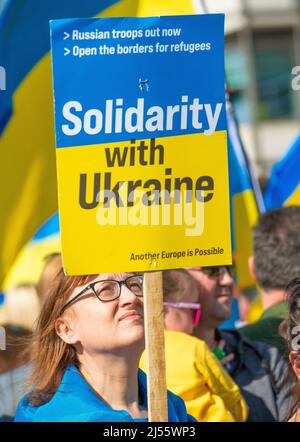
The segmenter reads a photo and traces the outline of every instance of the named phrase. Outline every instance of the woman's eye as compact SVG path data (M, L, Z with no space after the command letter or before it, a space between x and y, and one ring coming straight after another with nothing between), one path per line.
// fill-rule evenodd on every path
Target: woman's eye
M114 287L110 284L106 284L99 286L96 291L98 296L105 296L109 294L113 291L114 291Z
M131 283L129 286L129 288L131 291L138 292L142 291L142 287L141 284L135 283Z
M111 287L109 286L104 286L106 287L101 287L100 289L100 293L107 292L107 291L111 291Z

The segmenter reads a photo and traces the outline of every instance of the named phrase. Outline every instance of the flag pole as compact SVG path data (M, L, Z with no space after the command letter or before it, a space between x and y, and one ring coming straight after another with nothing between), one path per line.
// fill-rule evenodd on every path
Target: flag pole
M259 213L265 213L265 205L263 197L260 186L258 180L255 175L253 168L245 149L241 136L238 123L234 109L232 103L230 99L230 93L228 90L227 95L226 102L229 119L232 125L232 131L234 131L233 138L236 139L240 147L249 175L255 197L255 200L257 207Z
M231 129L234 133L234 137L237 141L239 145L242 154L248 171L250 180L254 191L256 205L259 213L265 213L265 206L263 197L259 183L255 176L254 170L246 152L240 133L239 126L233 106L230 97L230 90L227 79L225 73L226 91L227 89L226 100L227 111L231 124ZM205 14L209 13L205 0L193 0L194 6L196 13L201 14Z
M149 422L168 422L167 390L166 381L165 351L164 340L164 317L162 271L146 272L144 275L144 304L145 326L146 356L147 378L148 406L148 418Z

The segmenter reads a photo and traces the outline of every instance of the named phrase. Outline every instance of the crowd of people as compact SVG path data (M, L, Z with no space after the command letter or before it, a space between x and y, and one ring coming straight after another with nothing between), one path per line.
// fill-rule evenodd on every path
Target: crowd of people
M221 329L220 325L230 317L236 280L233 266L198 267L163 271L163 282L166 374L169 422L259 422L300 421L300 207L292 206L278 209L262 214L253 230L253 255L249 260L249 269L258 286L264 311L260 319L254 323L232 330ZM4 316L1 320L7 335L6 351L0 351L0 420L21 422L55 421L142 422L148 419L143 302L143 274L128 273L65 276L60 254L48 256L38 286L18 286L8 298Z

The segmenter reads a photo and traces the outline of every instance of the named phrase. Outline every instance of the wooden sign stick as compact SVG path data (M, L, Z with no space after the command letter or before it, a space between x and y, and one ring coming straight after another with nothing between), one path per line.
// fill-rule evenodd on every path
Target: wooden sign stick
M163 301L162 272L156 272L144 273L144 303L145 325L146 353L147 375L148 405L148 418L149 422L168 422L167 392L166 385L165 359L164 342L164 324Z

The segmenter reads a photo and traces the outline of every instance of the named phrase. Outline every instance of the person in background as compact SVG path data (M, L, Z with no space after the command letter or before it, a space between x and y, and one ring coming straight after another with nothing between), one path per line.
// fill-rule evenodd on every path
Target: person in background
M4 349L0 351L0 421L12 421L15 415L16 409L25 387L26 379L30 372L30 367L28 366L26 357L24 357L24 348L23 344L24 340L29 338L30 334L30 330L10 324L4 324L2 330L4 330L3 336L5 339L5 351Z
M165 349L167 388L179 395L185 402L188 412L201 422L226 422L245 421L247 417L247 406L237 386L223 368L204 341L195 338L192 334L200 319L200 308L198 291L196 283L185 269L163 271L163 289L165 310L164 314L165 330ZM139 364L144 370L147 364L144 353Z
M201 319L194 332L195 336L205 341L216 355L239 387L249 407L249 414L248 421L276 421L283 420L288 409L291 386L285 383L287 364L280 355L276 347L272 347L262 343L249 341L237 330L218 330L219 325L231 316L234 282L232 268L228 266L216 266L212 267L197 267L187 270L197 283L200 302L202 306Z
M257 282L261 291L261 295L264 311L259 320L240 329L244 336L249 339L264 342L277 347L282 355L284 354L285 342L278 332L279 325L287 316L287 306L285 302L285 290L289 282L300 275L300 206L291 206L276 209L261 215L257 224L253 230L253 257L250 257L249 264L250 271Z
M146 422L148 418L147 395L147 382L145 374L137 368L144 347L143 288L143 276L129 273L104 274L80 276L65 276L62 266L44 301L32 342L30 362L32 366L32 374L28 386L30 391L21 400L18 406L15 422L31 422L49 421L84 422ZM169 422L186 422L195 420L186 413L186 408L183 400L169 392L167 396L169 417Z
M30 284L22 284L8 290L5 295L2 313L0 320L1 331L3 331L6 338L6 349L0 351L0 421L14 420L17 405L21 397L26 385L26 381L30 373L30 367L25 351L27 345L40 310L40 305L35 286Z
M37 293L40 303L42 304L48 293L51 289L52 284L55 280L55 278L61 267L61 255L58 253L54 253L45 257L43 270L42 271L38 282L36 286Z
M287 295L288 313L288 317L280 324L280 332L282 337L286 340L292 372L290 374L296 382L295 383L295 388L291 400L291 405L286 419L292 422L300 422L300 278L293 279L288 286L286 291ZM288 378L287 382L291 381Z
M39 313L40 305L35 286L30 284L22 284L10 289L6 292L1 321L3 323L7 323L27 329L31 330L33 327Z

